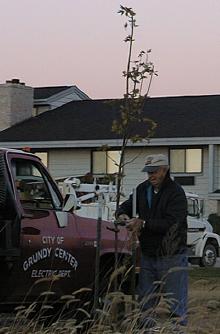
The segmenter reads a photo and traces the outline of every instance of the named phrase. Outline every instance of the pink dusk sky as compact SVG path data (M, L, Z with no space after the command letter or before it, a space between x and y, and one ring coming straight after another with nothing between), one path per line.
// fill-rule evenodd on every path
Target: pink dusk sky
M110 0L0 0L0 41L1 45L0 78L0 83L13 78L18 78L27 85L35 87L42 86L76 85L92 98L117 98L123 96L125 84L121 72L126 68L127 56L127 44L122 41L127 33L124 29L124 19L117 13L121 4L134 9L139 27L135 31L135 42L134 59L140 50L153 49L150 58L158 72L158 76L154 79L149 96L199 95L214 94L220 94L220 0L126 0L122 1Z

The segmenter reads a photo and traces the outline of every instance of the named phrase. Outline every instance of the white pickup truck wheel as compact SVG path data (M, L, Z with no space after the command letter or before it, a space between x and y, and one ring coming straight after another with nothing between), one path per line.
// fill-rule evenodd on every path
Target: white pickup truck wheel
M211 244L207 244L204 249L203 251L203 255L200 261L200 266L203 267L211 267L215 265L217 257L217 253L215 247Z

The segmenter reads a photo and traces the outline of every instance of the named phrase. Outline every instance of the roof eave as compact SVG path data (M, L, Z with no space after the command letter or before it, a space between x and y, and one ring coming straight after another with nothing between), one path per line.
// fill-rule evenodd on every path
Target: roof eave
M101 140L75 140L53 141L20 141L0 142L0 146L8 148L19 148L27 146L34 149L35 148L49 149L50 148L85 148L100 147L104 145L107 145L111 147L119 147L123 144L121 139L103 139ZM189 137L187 138L152 138L148 140L144 140L141 142L133 143L129 140L128 145L130 147L155 146L185 146L194 145L201 146L213 144L220 144L220 137Z

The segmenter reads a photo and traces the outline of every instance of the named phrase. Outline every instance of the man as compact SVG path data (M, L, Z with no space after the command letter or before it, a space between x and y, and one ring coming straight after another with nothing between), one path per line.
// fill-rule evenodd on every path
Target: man
M137 217L130 219L135 216L132 213L133 201L132 196L126 201L121 204L116 214L119 220L123 220L127 221L127 228L132 231L138 229L141 252L141 265L139 278L139 282L137 290L143 311L154 310L159 302L161 292L165 293L164 297L167 301L170 308L171 316L177 317L180 325L186 325L187 297L187 292L188 284L186 247L187 231L187 204L185 194L182 188L174 181L170 177L168 161L167 155L159 154L147 156L145 165L142 171L148 173L148 179L137 186L136 193L136 201Z

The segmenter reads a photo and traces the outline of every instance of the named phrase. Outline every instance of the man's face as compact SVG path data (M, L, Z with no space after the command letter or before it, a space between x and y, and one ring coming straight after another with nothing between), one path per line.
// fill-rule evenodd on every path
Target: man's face
M167 173L167 169L166 168L161 166L162 167L159 167L156 171L152 172L148 172L149 181L152 185L155 188L159 188L163 181Z

